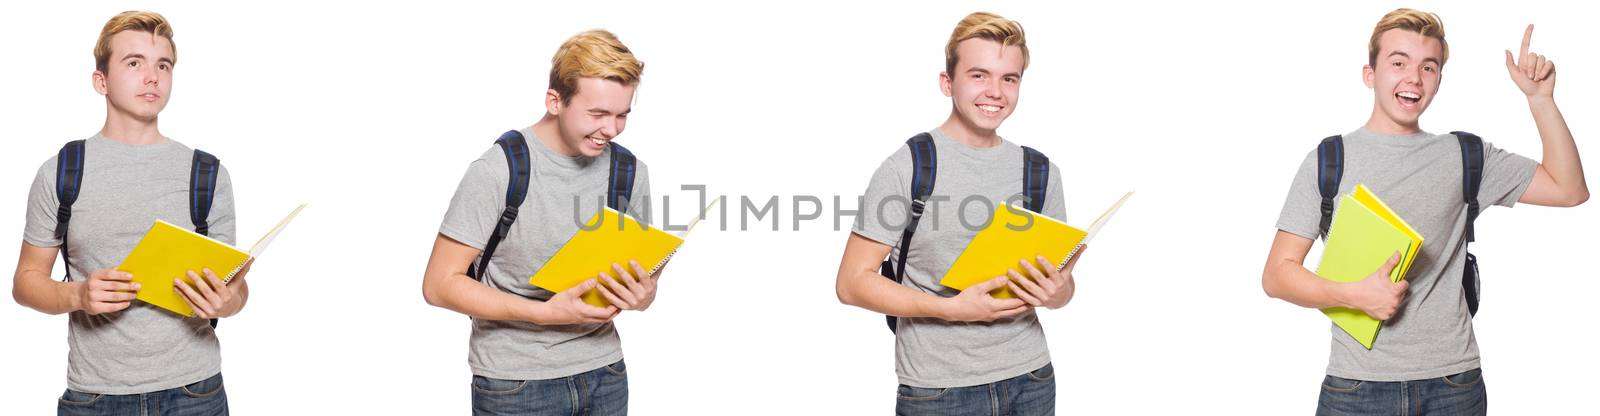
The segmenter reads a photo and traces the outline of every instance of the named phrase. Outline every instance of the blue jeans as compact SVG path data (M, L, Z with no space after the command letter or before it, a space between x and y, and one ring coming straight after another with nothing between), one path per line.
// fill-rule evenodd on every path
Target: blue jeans
M1320 416L1349 415L1486 415L1486 390L1480 368L1465 372L1432 379L1398 382L1376 382L1346 379L1333 376L1326 376L1322 386L1316 414Z
M899 385L896 407L896 415L910 416L937 415L965 416L970 415L1009 415L1018 416L1055 415L1055 386L1053 364L1047 364L1035 371L1005 380L982 385L948 388L924 388Z
M583 373L567 377L543 380L506 380L475 376L472 380L472 408L474 415L593 415L606 416L627 414L628 393L625 363L620 360L616 363Z
M86 393L67 389L58 401L58 415L65 416L163 415L170 416L225 416L229 414L221 373L201 381L176 388L141 394L117 395Z

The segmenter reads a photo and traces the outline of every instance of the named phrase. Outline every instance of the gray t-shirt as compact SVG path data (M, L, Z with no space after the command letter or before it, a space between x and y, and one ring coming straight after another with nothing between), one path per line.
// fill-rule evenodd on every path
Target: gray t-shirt
M960 292L938 283L982 226L988 222L1000 203L1011 201L1023 206L1019 195L1023 192L1023 150L1009 140L991 148L977 148L962 144L936 129L931 131L937 152L938 169L935 186L909 248L903 285L930 294L950 298ZM1044 366L1050 359L1043 330L1035 313L1031 310L1012 317L991 322L952 322L934 318L900 318L896 335L896 369L899 383L917 387L938 388L978 385L1015 377ZM854 228L856 234L893 247L899 242L908 217L913 161L908 147L903 146L877 169L868 185ZM1043 214L1065 220L1059 169L1051 163Z
M1382 135L1363 129L1344 135L1344 171L1340 186L1340 197L1352 191L1357 184L1364 184L1424 237L1424 242L1408 276L1409 291L1396 316L1385 322L1370 351L1331 323L1332 339L1328 375L1370 381L1404 381L1439 377L1479 368L1479 355L1461 282L1466 254L1464 236L1467 212L1462 189L1463 171L1460 147L1455 136L1424 133L1408 136ZM1511 207L1525 192L1537 165L1534 161L1484 143L1484 174L1478 198L1482 212L1492 205ZM1278 229L1309 239L1317 239L1320 217L1316 151L1310 151L1298 170L1277 223Z
M116 268L158 219L194 229L188 212L192 149L174 141L148 145L129 145L96 135L86 140L83 183L73 209L67 237L72 279L85 282L93 270ZM206 319L187 318L136 300L122 311L91 316L81 311L69 314L68 387L76 391L104 394L135 394L174 388L200 381L220 372L221 362L218 339ZM59 247L63 242L55 237L58 202L56 192L56 157L52 157L39 168L29 193L24 242L37 247ZM235 223L233 195L228 172L225 166L218 174L216 195L209 219L211 237L231 245L235 241Z
M530 129L522 129L530 151L531 169L529 191L507 236L500 243L485 273L484 283L493 288L540 301L547 300L555 294L527 282L580 228L579 222L586 222L604 207L612 153L609 147L596 158L563 156L547 148ZM622 358L620 340L613 323L545 326L523 321L499 321L474 318L469 345L469 361L473 374L497 379L526 380L566 377L614 363ZM451 201L440 230L441 234L482 251L504 209L510 171L502 149L493 145L470 165ZM649 189L646 165L639 160L628 213L647 222Z

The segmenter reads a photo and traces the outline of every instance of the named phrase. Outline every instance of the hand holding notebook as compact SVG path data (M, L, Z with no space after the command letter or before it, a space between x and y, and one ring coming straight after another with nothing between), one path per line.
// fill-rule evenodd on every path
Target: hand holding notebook
M1365 278L1359 281L1337 286L1338 293L1335 297L1342 299L1342 303L1349 304L1351 308L1362 312L1379 321L1390 319L1399 309L1404 300L1409 284L1404 280L1392 281L1390 277L1400 263L1401 253L1395 252L1389 260Z
M955 296L947 298L937 298L938 306L935 310L934 316L947 321L956 322L987 322L1009 317L1033 309L1025 302L1017 298L999 299L989 294L993 291L1006 289L1008 277L1001 276L973 284Z
M116 269L133 275L131 281L140 285L136 299L185 316L195 316L195 311L179 293L178 284L182 284L197 292L205 289L192 287L195 283L188 273L211 269L224 283L231 279L263 253L268 245L306 205L302 203L265 235L247 252L189 230L158 219L133 250Z
M611 305L623 310L633 310L642 311L646 309L652 304L655 297L657 279L665 263L652 270L647 270L636 260L629 260L626 265L614 263L610 272L601 272L598 277L596 291L604 297Z
M1025 273L1028 266L1038 270L1063 270L1097 234L1133 193L1129 192L1107 209L1087 230L1075 228L1059 220L1003 204L995 209L994 217L986 228L977 234L940 281L942 285L961 290L980 282L1012 273ZM992 293L996 298L1008 299L1017 297L1009 287L1002 287ZM1033 263L1024 265L1022 261Z
M597 307L588 303L584 300L586 294L592 293L600 285L596 279L589 279L565 290L560 291L544 302L534 302L526 320L543 325L567 325L598 324L608 322L622 311L614 306Z
M1018 298L1026 302L1029 306L1056 309L1063 307L1069 302L1075 293L1075 282L1071 271L1087 249L1087 244L1080 243L1076 252L1059 271L1051 268L1039 269L1032 264L1051 264L1043 255L1031 261L1025 259L1018 262L1019 270L1008 271L1007 288Z
M624 296L618 292L634 292L626 287L627 283L615 279L633 277L648 279L661 269L672 257L698 222L719 202L720 198L708 204L682 235L675 235L655 227L648 227L636 219L607 207L598 212L589 222L569 239L529 280L530 284L554 292L561 292L591 280L606 286L607 275L612 282L610 293L602 293L599 289L588 291L583 297L584 302L597 307L611 307L613 302L606 295ZM624 269L626 277L616 269L635 262L640 266ZM638 306L636 302L627 302L631 308ZM653 296L653 288L648 292Z
M225 281L209 268L204 268L198 272L191 270L186 273L187 280L174 279L173 288L179 293L179 297L194 313L190 316L207 319L212 319L230 316L237 313L243 306L240 289L254 259L246 261L234 275ZM193 284L184 284L185 280Z
M1325 242L1322 258L1314 273L1329 281L1367 285L1374 288L1367 293L1392 294L1394 290L1405 290L1405 285L1378 286L1384 282L1400 282L1413 265L1423 243L1423 237L1403 220L1364 185L1358 184L1353 192L1341 198L1333 217L1331 226ZM1380 320L1359 309L1343 307L1331 307L1322 310L1336 325L1365 347L1371 349L1382 324ZM1372 278L1375 270L1383 275L1376 280ZM1386 305L1368 306L1377 309L1386 309Z

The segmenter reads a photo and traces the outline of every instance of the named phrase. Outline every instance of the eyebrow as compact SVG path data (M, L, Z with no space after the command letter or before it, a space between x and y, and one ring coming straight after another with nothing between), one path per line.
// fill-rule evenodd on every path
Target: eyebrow
M966 69L966 72L982 72L982 74L990 74L989 70L985 69L982 69L982 67L970 67L970 69ZM1015 77L1022 78L1022 72L1006 72L1006 74L999 75L1002 77Z
M966 71L970 73L973 72L977 72L985 74L992 74L989 70L979 67L972 67ZM1001 75L1006 76L1021 78L1023 74L1014 72Z
M607 114L612 114L612 112L608 110L601 108L591 108L585 111L592 113ZM631 107L618 114L627 114L631 113Z
M1410 55L1400 51L1393 51L1387 56L1390 57L1399 56L1408 59L1412 58ZM1423 58L1423 63L1432 63L1435 65L1442 65L1438 59L1433 57Z
M130 59L147 59L144 55L136 53L132 53L125 55L122 59L122 61L126 61ZM169 65L173 65L173 61L169 58L164 57L157 59L157 63L165 63Z

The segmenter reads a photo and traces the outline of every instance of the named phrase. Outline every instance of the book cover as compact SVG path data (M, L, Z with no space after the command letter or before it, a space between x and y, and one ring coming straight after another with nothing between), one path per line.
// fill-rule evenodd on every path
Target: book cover
M1390 274L1390 281L1400 281L1414 259L1415 247L1421 244L1351 195L1345 195L1336 209L1322 257L1315 273L1324 279L1345 283L1361 281L1385 263L1397 252L1403 257ZM1335 324L1367 348L1371 349L1382 322L1357 309L1335 307L1322 310Z

